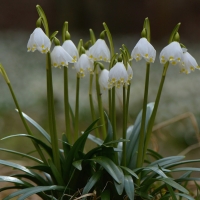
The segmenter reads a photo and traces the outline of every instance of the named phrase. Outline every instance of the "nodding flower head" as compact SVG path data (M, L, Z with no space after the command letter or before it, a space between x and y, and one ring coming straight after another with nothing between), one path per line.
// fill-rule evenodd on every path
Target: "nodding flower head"
M110 60L110 51L106 43L103 39L98 39L93 46L90 47L88 53L89 57L95 61L104 61L109 62Z
M107 90L105 89L110 89L112 86L109 81L109 71L107 69L103 69L100 74L99 77L99 84L102 89Z
M79 75L79 77L84 77L87 70L88 71L93 74L94 66L92 62L86 54L82 54L76 63L74 63L74 66L76 70Z
M68 63L73 63L73 59L63 48L63 47L58 45L57 47L56 45L51 53L51 62L52 66L56 67L65 66L67 67L68 65Z
M188 74L192 71L194 71L196 69L200 69L200 68L197 63L193 56L187 52L187 49L183 48L182 49L183 51L182 62L179 63L180 71L182 73Z
M50 40L46 35L41 28L36 28L30 36L30 38L29 38L27 46L28 52L32 51L33 53L36 50L40 51L42 53L48 53L46 52L50 51L51 44Z
M168 61L173 65L175 65L181 62L183 54L183 52L179 43L175 41L173 42L170 43L170 44L163 48L160 54L160 61L163 65L164 64Z
M111 69L109 73L109 81L111 85L117 87L115 88L120 88L122 86L127 83L128 79L128 74L126 69L123 63L124 62L117 62Z
M146 38L141 38L136 45L132 51L131 56L131 58L136 60L137 61L141 60L143 58L147 61L145 62L153 63L155 61L156 55L156 51L152 45L150 44Z
M130 84L131 81L133 76L133 71L130 65L128 64L127 70L128 78L127 84Z
M62 46L73 59L73 62L77 62L77 61L79 57L78 51L76 47L72 41L70 40L66 40L63 44Z

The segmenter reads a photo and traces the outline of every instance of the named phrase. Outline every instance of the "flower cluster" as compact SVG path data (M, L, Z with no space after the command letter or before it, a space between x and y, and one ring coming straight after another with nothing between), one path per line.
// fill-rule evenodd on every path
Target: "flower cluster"
M84 77L87 71L93 74L94 68L94 61L101 61L110 62L110 51L106 43L103 39L98 39L95 44L90 47L88 51L80 55L76 47L72 41L68 39L64 42L62 46L58 45L55 46L51 53L52 66L57 67L64 66L68 67L68 63L73 63L76 70L80 77ZM162 49L160 56L160 63L164 64L168 62L173 65L178 65L180 68L180 72L187 74L196 69L200 69L195 59L189 54L185 48L181 48L180 44L178 42L174 41ZM126 63L127 67L126 68L123 62L118 62L109 70L102 70L99 78L99 82L100 86L104 89L109 89L113 87L119 88L124 85L130 84L130 82L133 76L133 72L129 62ZM148 63L154 63L156 56L156 51L154 48L144 36L137 43L133 49L131 53L131 60L134 59L139 62L143 58ZM28 51L34 52L36 49L42 53L46 53L50 51L51 43L49 39L45 34L41 28L36 28L31 35L27 45Z

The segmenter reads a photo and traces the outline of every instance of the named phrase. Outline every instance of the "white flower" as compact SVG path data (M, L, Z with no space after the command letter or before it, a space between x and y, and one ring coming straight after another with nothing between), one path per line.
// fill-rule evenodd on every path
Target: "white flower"
M52 66L57 67L61 66L65 66L67 67L69 62L72 63L73 63L73 60L71 56L64 50L62 46L55 46L52 52L51 53L51 61Z
M70 56L72 57L74 62L78 62L77 61L79 57L78 51L76 47L72 41L71 40L67 40L63 43L62 47L66 50L64 51L67 51Z
M98 39L93 46L90 47L88 53L89 57L95 61L104 61L109 62L110 58L110 51L107 45L103 39Z
M107 69L103 69L100 74L99 77L99 84L101 88L105 90L106 89L110 89L111 87L111 85L109 81L109 71Z
M171 43L170 44L163 48L160 54L160 61L163 65L164 64L168 61L173 65L175 65L180 62L181 62L183 54L183 52L181 48L179 43L175 41Z
M117 86L115 87L119 88L125 84L127 83L128 79L128 74L124 65L123 62L117 62L111 69L109 73L109 81L112 86Z
M188 49L182 48L183 52L182 62L181 62L179 66L180 66L180 72L187 74L191 73L190 72L195 70L196 69L194 68L199 69L199 67L195 59L193 58L195 57L190 56L192 55L188 53L187 50Z
M130 84L130 82L133 76L133 71L130 65L128 63L127 72L128 76L128 80L127 84Z
M152 45L150 44L146 38L141 38L136 45L132 51L131 56L132 60L133 58L137 61L141 60L143 56L143 58L147 61L145 62L153 63L155 60L156 55L156 51Z
M85 75L85 71L87 70L91 73L93 73L94 67L92 62L86 54L82 54L76 63L74 63L74 66L77 72L80 76L80 77L84 77Z
M46 35L41 28L36 28L30 36L27 46L28 52L32 51L33 53L36 49L42 53L47 53L50 49L51 44L50 40Z

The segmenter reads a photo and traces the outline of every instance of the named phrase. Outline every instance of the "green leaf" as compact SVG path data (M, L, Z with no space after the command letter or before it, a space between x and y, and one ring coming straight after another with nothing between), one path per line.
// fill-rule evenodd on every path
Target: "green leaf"
M36 122L31 118L29 116L22 112L23 117L28 121L37 129L38 129L41 134L46 138L49 143L51 143L51 139L49 134ZM16 111L18 112L17 108Z
M0 164L2 165L6 165L7 166L12 167L19 170L24 172L30 175L34 176L34 173L32 172L27 168L21 165L13 163L13 162L6 161L4 160L0 160Z
M1 148L0 147L0 151L3 151L11 153L22 156L23 157L25 157L35 161L42 164L43 162L43 161L35 157L31 156L30 155L19 152L13 150Z
M101 194L101 200L110 200L110 191L106 190L104 190Z
M98 181L102 175L102 170L95 172L91 177L85 186L83 190L82 195L84 195L88 193L95 185ZM84 197L83 199L85 199Z
M147 154L152 156L153 157L157 160L164 158L159 154L151 149L147 149Z
M182 186L171 179L169 178L158 178L157 180L163 181L164 182L174 188L184 193L189 194L188 190L187 190Z
M111 177L112 176L115 181L119 184L121 184L123 179L123 175L122 173L112 160L106 157L100 156L90 159L91 160L98 163L99 164L108 172L108 175L109 173Z
M121 195L122 195L124 188L124 174L121 168L119 167L117 168L120 170L123 175L123 181L122 179L121 184L118 184L115 180L114 183L115 187L118 194Z
M101 138L96 137L91 134L89 134L88 136L88 140L89 139L98 145L102 145L103 144L103 140L99 139Z
M31 185L32 184L23 181L17 178L9 176L0 176L0 182L11 182L11 183L23 185L25 187L30 187Z
M135 173L130 169L126 167L122 166L120 166L120 167L131 175L138 179L139 179L139 178L136 173Z
M134 200L134 183L132 177L129 175L125 175L124 178L124 185L126 193L130 200Z
M72 163L75 168L81 171L82 169L82 165L81 165L83 160L78 160L76 161L75 161Z
M45 191L52 190L61 191L65 189L63 186L51 185L53 186L37 186L29 188L24 189L14 192L2 200L10 200L10 199L19 195L23 195L19 197L18 200L24 200L28 197L34 194Z
M64 185L64 183L61 173L59 172L54 164L50 158L48 161L48 162L54 176L56 180L59 185Z
M51 33L50 40L52 41L53 38L57 35L58 31L55 31L52 35Z
M108 125L107 131L107 135L103 143L104 144L112 141L113 139L113 131L112 126L108 117L106 113L107 112L104 112L107 119L107 127Z
M18 134L16 135L11 135L3 138L0 140L3 140L15 137L27 137L33 140L39 145L48 153L51 158L52 156L52 149L50 147L40 140L31 135L25 134Z

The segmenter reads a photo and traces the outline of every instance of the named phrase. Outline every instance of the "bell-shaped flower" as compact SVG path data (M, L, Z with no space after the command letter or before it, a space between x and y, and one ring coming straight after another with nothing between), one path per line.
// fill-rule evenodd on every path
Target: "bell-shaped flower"
M103 69L100 74L99 77L99 84L102 89L107 90L105 89L110 89L112 86L109 81L109 71L107 69Z
M42 53L47 53L50 49L51 44L50 40L46 35L41 28L36 28L30 36L27 46L28 52L32 51L33 53L36 50L40 51Z
M66 40L63 44L62 46L73 59L73 62L77 62L77 61L79 57L78 51L76 47L72 41L70 40Z
M164 64L168 61L173 65L177 65L176 64L181 62L183 54L183 52L181 48L179 43L175 41L173 42L170 43L170 44L163 48L160 54L160 61L163 65Z
M128 80L127 84L130 84L130 82L132 79L133 75L133 71L130 65L128 64L127 68Z
M57 47L56 45L51 53L51 62L52 66L57 67L62 66L66 66L67 68L68 64L69 63L73 63L73 59L63 48L63 47L58 45Z
M179 65L180 67L180 72L182 73L189 74L190 72L195 70L195 68L198 69L200 68L197 63L193 56L187 52L187 49L183 48L182 47L183 52L182 61Z
M111 85L116 87L119 88L125 84L127 83L128 79L128 74L126 69L123 63L124 62L117 62L111 69L109 73L109 81Z
M131 56L132 60L133 58L137 61L141 60L143 58L147 61L145 62L153 63L155 61L156 55L156 51L152 45L150 44L146 38L141 38L137 43L133 50L132 51Z
M90 47L87 54L89 55L89 57L95 61L104 61L109 62L110 60L110 51L106 43L103 39L98 39L93 46Z
M93 73L94 67L92 62L86 54L82 54L76 63L74 63L74 66L76 70L80 77L84 77L86 72L86 71L90 71L88 72Z

